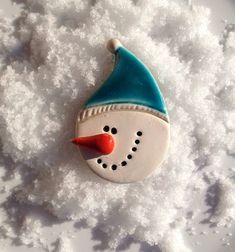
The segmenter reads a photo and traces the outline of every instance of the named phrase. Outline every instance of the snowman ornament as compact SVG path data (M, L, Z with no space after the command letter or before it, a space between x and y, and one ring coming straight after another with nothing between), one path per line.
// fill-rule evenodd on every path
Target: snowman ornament
M116 39L112 39L108 42L107 47L115 56L115 66L110 76L88 101L78 115L75 132L76 136L72 141L74 144L78 145L82 155L91 169L99 176L107 180L118 183L128 183L141 180L150 175L160 166L166 155L169 144L170 131L169 120L164 100L157 83L153 76L145 65L133 54L128 50Z

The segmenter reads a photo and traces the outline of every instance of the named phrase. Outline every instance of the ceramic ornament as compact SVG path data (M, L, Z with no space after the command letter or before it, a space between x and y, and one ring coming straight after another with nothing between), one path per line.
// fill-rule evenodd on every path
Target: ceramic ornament
M76 127L76 137L71 141L75 144L78 145L82 155L91 169L99 176L110 181L121 183L127 183L141 180L153 173L154 170L158 168L164 159L168 148L169 142L170 129L168 116L163 97L153 76L145 65L116 39L113 39L108 42L107 48L115 55L115 66L113 71L109 77L103 84L87 102L78 117Z

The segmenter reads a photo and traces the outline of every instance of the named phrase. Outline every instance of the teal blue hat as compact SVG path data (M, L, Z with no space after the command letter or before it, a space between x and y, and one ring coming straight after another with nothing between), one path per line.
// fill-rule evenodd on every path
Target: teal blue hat
M116 61L114 69L112 73L99 89L95 93L85 104L85 109L87 109L98 106L103 106L108 105L119 104L140 105L140 107L144 107L161 115L160 117L168 121L167 111L163 97L156 81L151 73L147 67L133 54L128 50L122 46L118 40L113 39L109 41L108 47L111 52L115 53L115 57Z

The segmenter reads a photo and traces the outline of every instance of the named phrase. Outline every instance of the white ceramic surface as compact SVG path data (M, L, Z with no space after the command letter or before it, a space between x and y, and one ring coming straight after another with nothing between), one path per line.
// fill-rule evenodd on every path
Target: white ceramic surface
M162 163L169 145L169 137L170 129L169 124L162 119L145 111L140 111L136 110L117 110L105 112L91 117L83 121L78 120L77 127L77 137L91 136L106 133L103 129L107 125L110 129L107 133L111 135L114 139L115 144L113 152L108 155L100 155L89 149L80 147L84 158L85 158L88 164L95 173L104 178L111 181L121 183L127 183L141 180L148 176ZM117 129L117 133L112 135L111 128ZM111 165L116 165L117 169L113 170ZM138 136L137 132L141 132L142 136ZM134 142L138 140L138 145ZM103 162L98 163L98 159ZM102 164L105 164L105 168L103 168Z

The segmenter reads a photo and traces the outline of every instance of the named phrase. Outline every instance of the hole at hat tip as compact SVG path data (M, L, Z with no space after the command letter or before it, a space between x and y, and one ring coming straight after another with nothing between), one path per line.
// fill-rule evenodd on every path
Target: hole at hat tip
M101 158L100 160L99 158L97 161L98 164L101 164L102 162Z
M109 126L106 125L103 129L103 131L108 132L110 130Z

